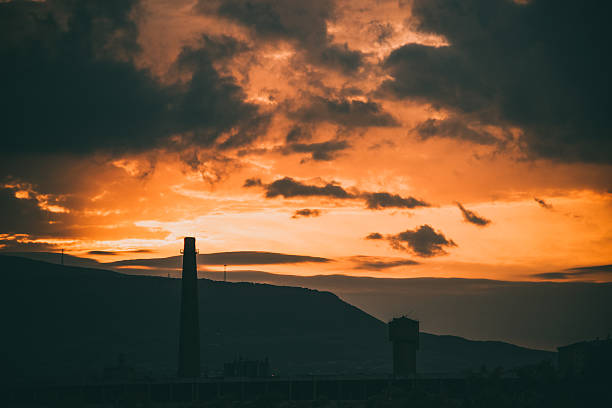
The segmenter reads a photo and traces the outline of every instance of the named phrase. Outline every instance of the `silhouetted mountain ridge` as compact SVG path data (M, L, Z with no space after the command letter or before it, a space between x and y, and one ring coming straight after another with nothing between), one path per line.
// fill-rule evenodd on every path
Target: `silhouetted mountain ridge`
M228 280L262 283L284 286L297 286L332 292L345 301L384 321L401 314L409 313L410 317L421 320L421 329L431 333L456 335L470 339L492 339L537 349L555 350L560 346L587 339L606 336L612 332L612 320L609 312L612 308L612 283L580 281L576 282L548 282L525 275L526 281L505 281L492 279L440 278L427 277L411 278L372 277L339 275L299 276L264 272L260 270L237 270L236 265L240 258L249 262L271 262L269 255L278 261L317 258L285 254L249 251L238 251L213 254L199 254L200 257L216 256L216 264L228 262ZM180 277L180 256L165 259L155 258L120 261L127 264L99 263L93 259L65 256L66 265L111 269L125 274ZM61 254L49 253L23 252L16 255L59 263ZM223 272L210 271L200 260L199 276L221 281ZM160 262L166 262L168 267L160 267ZM606 266L579 269L601 269ZM496 277L494 270L487 276Z
M124 353L133 367L157 375L174 375L178 341L180 280L158 277L125 275L110 271L64 266L15 257L0 256L2 296L5 334L1 340L3 376L14 379L89 376L114 363L118 354ZM249 283L232 283L199 279L202 363L212 374L238 355L250 358L270 358L272 367L282 374L326 373L356 373L385 374L391 372L391 348L387 338L386 324L342 300L332 293L302 288ZM484 365L507 367L536 362L551 357L551 353L527 349L500 342L475 342L451 336L436 336L423 333L418 358L419 372L455 372Z

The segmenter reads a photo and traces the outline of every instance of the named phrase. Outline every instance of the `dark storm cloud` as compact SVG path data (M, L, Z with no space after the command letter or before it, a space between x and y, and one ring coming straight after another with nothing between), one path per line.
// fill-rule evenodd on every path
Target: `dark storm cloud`
M337 139L314 143L304 143L312 139L312 126L303 124L304 125L295 125L290 129L285 138L286 145L279 149L283 154L300 153L311 153L311 160L320 161L329 161L336 157L337 153L343 150L350 148L350 144L346 141Z
M286 143L292 143L301 142L306 140L310 140L312 137L312 130L306 127L297 125L292 127L289 131L286 136Z
M0 146L4 152L67 152L86 153L98 150L114 152L141 151L168 144L168 136L181 133L184 141L203 146L212 146L221 134L227 132L231 135L220 147L229 147L248 143L267 123L267 118L259 114L255 106L244 102L244 93L232 78L220 76L213 66L213 62L241 50L240 45L225 37L214 38L204 37L198 47L183 49L176 63L176 69L189 75L190 79L183 83L162 86L148 71L134 67L133 58L139 53L137 29L130 16L138 1L79 1L58 0L38 3L16 2L0 4L0 92L0 117L3 126Z
M363 65L363 55L358 51L349 49L347 45L332 44L332 38L327 33L327 21L333 19L334 14L335 2L330 0L313 0L306 2L299 0L252 0L248 1L240 0L199 0L199 9L204 13L216 13L223 17L236 21L252 29L258 36L268 40L275 40L282 39L296 42L305 53L309 61L347 72L353 72Z
M383 235L379 233L375 232L373 233L371 233L366 236L365 239L370 240L380 240L384 239Z
M130 63L112 58L106 48L115 33L124 33L121 49L115 51L130 56L137 50L134 28L127 15L136 2L69 2L61 2L31 4L20 2L0 4L0 80L3 91L0 95L0 103L4 137L1 142L3 150L20 151L88 150L94 145L120 143L143 135L132 135L128 128L139 128L146 134L157 131L148 123L148 115L163 116L159 101L167 96L147 75L136 71ZM53 13L68 8L67 30L63 30Z
M250 187L262 186L262 182L261 179L257 178L250 178L244 181L243 187L247 188Z
M380 149L384 147L394 148L396 147L396 143L391 140L386 139L379 142L373 144L368 147L368 150L376 150Z
M392 78L384 82L379 91L388 95L431 103L435 107L449 110L462 122L498 125L506 128L519 126L524 132L520 142L529 156L571 161L612 163L612 143L609 113L612 109L610 96L611 86L609 75L612 67L610 53L603 51L608 49L610 4L564 0L532 0L525 6L506 0L414 0L412 12L418 31L443 35L450 46L437 47L409 44L393 51L384 64ZM457 127L433 122L421 129L426 136L434 130L445 136L456 136L486 143L492 142L488 135L451 131L443 126Z
M365 193L361 196L366 200L367 209L399 208L405 208L426 207L430 204L412 197L405 198L398 195L385 192L377 192L375 193Z
M372 33L376 36L376 43L383 44L387 43L387 40L391 38L395 32L393 26L389 23L383 23L377 20L374 20L369 23L368 31Z
M458 202L456 203L462 214L465 221L474 224L478 226L485 226L491 223L491 221L485 218L478 215L472 211L465 208Z
M53 251L60 249L60 245L43 242L31 242L18 237L17 238L11 237L9 238L0 238L0 255L14 255L23 252L30 252Z
M342 199L348 199L355 198L355 196L336 184L328 183L324 186L309 185L295 180L289 177L285 177L285 178L277 180L266 186L266 197L269 198L280 196L287 198L292 197L304 197L315 196L330 197Z
M386 258L375 257L369 256L355 256L350 258L351 261L356 263L355 269L362 270L377 271L384 270L401 266L409 266L418 265L419 263L415 261L408 259Z
M180 90L176 108L172 112L178 128L186 137L186 141L202 146L210 146L217 141L218 137L226 131L231 135L218 146L223 149L248 145L255 137L264 132L269 120L268 116L260 115L255 105L243 102L245 95L241 87L237 85L234 78L220 76L213 66L214 60L209 52L210 44L215 42L206 36L203 47L197 48L184 48L178 57L176 63L177 69L192 73L191 80L179 86ZM219 53L219 49L213 49L213 53ZM221 42L228 42L224 37Z
M365 201L366 208L376 210L381 210L389 208L404 208L410 209L420 207L427 207L431 205L413 197L403 197L397 194L393 194L386 192L360 192L352 188L350 192L341 186L335 183L327 183L323 186L312 185L301 182L288 177L284 177L269 184L264 184L258 179L247 179L242 187L248 187L261 186L265 188L267 198L271 198L282 196L286 198L293 197L327 197L339 199L360 199Z
M321 211L317 209L299 209L301 210L296 210L292 218L309 217L317 217L321 215Z
M350 145L346 140L330 140L329 141L316 143L291 143L285 146L282 150L285 154L294 153L310 153L312 160L319 161L328 161L332 160L337 156L338 152L348 149Z
M37 235L52 236L59 236L68 233L68 225L71 223L72 215L68 213L59 213L47 211L41 208L38 200L32 195L27 198L16 198L15 193L22 189L17 187L13 188L3 188L0 184L0 224L2 229L0 233L5 234L31 234L35 231Z
M471 128L463 121L456 118L450 118L442 120L429 119L417 125L414 130L419 137L424 140L433 137L445 137L461 139L481 144L487 145L500 143L500 141L489 132L485 130Z
M349 49L346 43L342 45L334 44L329 44L319 52L311 53L321 64L338 68L349 73L356 70L363 65L363 56L361 52Z
M289 113L290 117L294 118L302 122L309 123L325 121L349 128L364 127L379 127L398 126L397 121L387 112L382 109L381 105L373 101L369 101L352 100L344 98L330 98L314 96L310 100L305 106L294 112Z
M387 235L385 238L394 249L405 251L421 257L432 257L438 255L442 255L447 254L443 247L453 247L457 246L455 242L445 237L442 232L436 231L429 225L423 225L414 230L408 230L392 235Z
M205 35L202 35L200 44L198 48L206 50L206 57L216 61L223 60L235 55L250 50L249 46L245 43L241 42L234 38L226 35L214 36ZM194 65L193 70L195 70L200 63L197 57L190 62ZM188 63L189 59L188 57L184 59L184 63Z
M538 203L542 208L550 210L553 208L552 205L553 204L548 203L544 200L536 197L534 197L534 201Z
M330 96L312 96L304 98L306 102L299 108L294 111L291 105L286 105L287 116L299 123L292 127L286 136L286 145L280 149L284 154L297 153L311 153L311 159L317 161L330 161L336 157L337 153L350 148L351 144L342 137L322 142L312 143L305 143L312 138L312 127L318 123L325 122L337 125L340 133L360 128L373 127L384 127L397 126L398 122L376 102L369 100L364 101L348 98L344 96L331 96L334 91L326 89ZM345 93L351 93L355 90L347 89Z
M559 272L553 272L541 273L530 275L533 277L544 280L567 280L571 279L573 280L583 278L594 278L599 276L612 274L612 265L598 265L596 266L580 267L567 269Z

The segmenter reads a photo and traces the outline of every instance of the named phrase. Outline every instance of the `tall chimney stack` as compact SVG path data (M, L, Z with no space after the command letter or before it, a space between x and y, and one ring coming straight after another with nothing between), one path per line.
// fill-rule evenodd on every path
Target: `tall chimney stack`
M200 377L200 338L198 304L197 267L196 260L195 237L184 237L184 243L182 273L181 307L180 326L178 370L178 377L187 378Z

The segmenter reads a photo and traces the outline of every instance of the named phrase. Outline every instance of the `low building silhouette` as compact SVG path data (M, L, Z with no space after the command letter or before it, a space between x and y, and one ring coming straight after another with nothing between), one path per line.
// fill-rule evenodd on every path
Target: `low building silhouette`
M407 376L413 376L416 372L416 352L419 347L419 322L403 316L399 318L395 318L388 324L389 330L389 338L393 345L393 372L394 376L402 377Z
M260 360L253 360L243 359L240 357L232 362L224 363L224 377L236 377L259 378L270 377L270 367L268 359Z
M134 368L128 365L126 355L122 353L118 355L118 356L116 365L106 366L103 372L103 377L105 380L120 381L129 381L135 379L135 372Z

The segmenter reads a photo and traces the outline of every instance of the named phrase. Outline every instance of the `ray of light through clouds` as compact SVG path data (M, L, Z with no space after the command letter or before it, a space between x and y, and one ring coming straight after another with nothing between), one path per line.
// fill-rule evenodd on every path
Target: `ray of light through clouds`
M470 0L468 10L481 10L500 30L496 31L445 1L403 1L147 0L119 2L92 1L4 2L0 5L0 79L4 93L0 98L3 132L0 157L1 247L5 250L60 250L105 261L134 258L136 249L140 258L176 255L183 236L196 236L200 252L262 251L330 258L332 262L257 266L271 272L309 275L339 273L364 276L407 277L423 276L531 280L537 274L612 263L612 179L610 125L602 119L611 106L601 95L609 90L608 61L580 48L580 42L597 37L597 26L576 39L567 23L569 2L537 1L519 5L501 0ZM420 258L388 240L427 225L453 243ZM536 17L557 6L560 12L549 28L566 27L554 41L542 34L544 28L533 26ZM314 194L269 194L271 184L286 178L310 187ZM553 76L546 71L572 53L585 64L568 63ZM511 66L498 49L511 49L519 66ZM527 37L510 35L511 27L521 27ZM347 191L347 197L324 193L322 189ZM593 11L586 6L575 12L590 18ZM363 239L376 231L382 239ZM479 46L483 54L476 58L473 46ZM82 81L74 83L75 69Z

